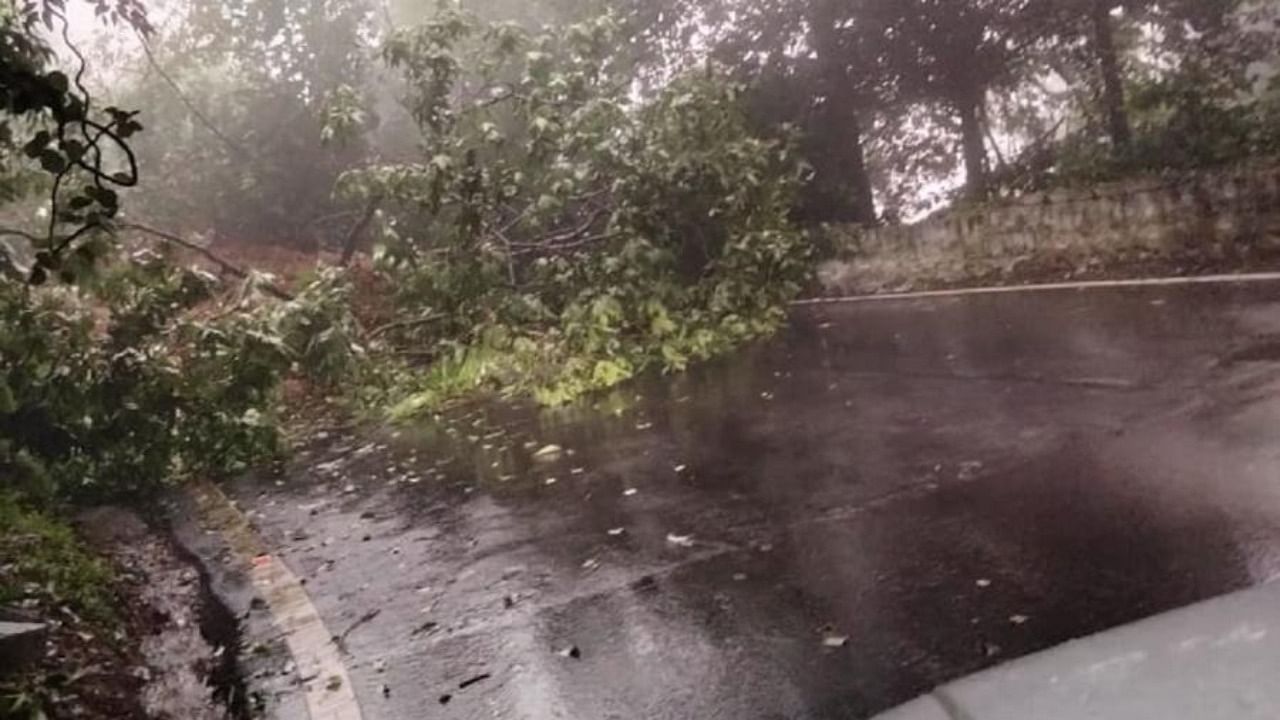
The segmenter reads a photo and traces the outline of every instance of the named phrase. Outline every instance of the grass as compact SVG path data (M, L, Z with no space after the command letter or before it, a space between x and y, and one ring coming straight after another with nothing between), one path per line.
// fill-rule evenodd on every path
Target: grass
M23 507L13 496L0 494L0 607L33 602L42 607L65 607L89 622L109 624L117 621L112 592L116 581L108 564L88 551L68 524L47 514Z

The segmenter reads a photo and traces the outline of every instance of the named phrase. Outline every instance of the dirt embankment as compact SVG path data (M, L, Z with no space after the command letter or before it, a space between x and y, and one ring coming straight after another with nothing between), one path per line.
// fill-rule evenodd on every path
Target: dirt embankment
M247 716L247 705L233 665L238 654L235 620L218 605L197 568L164 531L150 526L129 510L102 507L79 515L74 524L90 555L99 555L111 572L114 587L96 589L111 607L103 617L86 617L76 613L55 588L30 587L11 612L27 620L46 624L49 630L43 659L20 675L2 680L0 698L17 707L11 710L0 703L0 717L31 718L40 717L97 720L220 720Z

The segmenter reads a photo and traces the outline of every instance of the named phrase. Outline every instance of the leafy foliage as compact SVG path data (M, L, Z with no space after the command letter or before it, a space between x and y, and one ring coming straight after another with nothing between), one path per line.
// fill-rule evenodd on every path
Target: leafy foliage
M195 323L183 314L210 296L212 279L192 271L176 270L159 257L139 257L94 280L92 290L36 294L10 283L0 285L0 472L31 501L46 502L65 497L97 498L124 495L140 496L169 481L199 473L225 473L242 469L276 450L276 431L269 421L272 393L290 361L289 351L278 339L248 324L253 320L236 314L215 322Z
M120 207L119 189L133 187L138 183L138 167L128 140L142 128L134 112L112 107L96 110L82 82L85 61L69 38L64 0L26 1L18 12L0 14L0 146L0 168L8 175L16 166L13 150L20 148L23 155L49 175L49 220L43 232L36 234L18 229L6 229L4 234L29 240L35 248L35 262L29 270L29 282L40 285L54 272L65 282L73 282L105 252L104 232L109 232ZM53 52L31 29L42 23L47 30L60 32L68 48L77 56L81 65L73 79L58 70L45 70ZM148 28L145 14L135 0L94 0L96 13L111 23L128 22L144 33ZM16 272L11 253L5 251L3 259L10 275ZM26 136L15 135L15 127Z
M388 336L393 343L433 348L425 391L406 407L428 405L463 390L489 385L537 395L544 403L563 403L591 389L613 385L652 365L675 370L772 329L805 279L807 245L788 217L799 174L783 143L754 138L738 103L739 89L713 70L679 79L647 104L632 104L625 75L610 59L619 27L609 16L535 36L511 25L486 25L461 12L447 11L421 27L392 36L384 51L388 63L404 71L411 90L409 104L424 133L425 162L374 167L344 175L339 190L351 199L385 198L380 260L399 288L398 302L411 321Z
M340 269L331 267L319 270L313 278L303 284L301 289L293 299L283 303L265 303L251 315L266 334L279 339L294 367L301 375L325 386L359 384L364 368L365 352L359 341L360 331L351 310L353 288Z

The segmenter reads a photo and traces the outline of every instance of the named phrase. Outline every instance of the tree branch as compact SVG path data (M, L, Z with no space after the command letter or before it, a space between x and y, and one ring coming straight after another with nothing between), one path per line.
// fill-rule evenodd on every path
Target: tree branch
M250 277L250 272L221 257L204 247L173 234L144 225L136 223L128 223L118 226L122 229L134 230L160 239L196 253L216 264L226 273L241 279L246 279ZM263 286L266 292L279 300L289 301L293 300L294 296L272 284L268 283Z
M28 232L16 229L0 227L0 236L8 236L19 237L27 240L34 244L40 242L42 239Z
M207 130L221 141L225 146L242 159L247 159L253 156L245 148L228 137L214 124L212 120L199 109L184 91L180 85L166 72L155 57L149 42L144 35L139 32L138 37L150 65L172 90L177 97L188 110Z
M367 337L372 340L394 330L407 329L431 324L448 318L445 314L437 313L425 317L392 322L374 329L369 333Z
M602 208L594 211L581 226L572 229L544 237L534 242L526 243L511 243L514 248L532 252L540 250L553 250L585 244L585 242L575 242L580 240L590 232L592 227L608 214L608 210ZM609 234L595 236L594 240L588 237L587 241L597 241L608 236Z

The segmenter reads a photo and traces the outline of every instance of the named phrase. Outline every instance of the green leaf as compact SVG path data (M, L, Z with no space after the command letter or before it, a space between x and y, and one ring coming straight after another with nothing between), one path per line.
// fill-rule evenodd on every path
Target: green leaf
M44 152L51 140L51 134L47 131L41 130L24 146L23 150L25 155L33 159L38 158Z
M62 143L62 148L70 162L76 162L82 158L86 149L83 143L73 139L68 139Z
M46 82L60 94L66 94L69 88L69 80L65 73L58 71L53 71L46 75Z
M0 414L13 414L18 408L16 398L12 390L4 380L0 378Z
M108 210L115 211L119 206L119 194L110 188L91 186L85 189L85 194L91 197Z
M55 150L51 149L44 149L39 156L40 164L45 171L56 175L64 173L68 167L66 160L62 154Z

